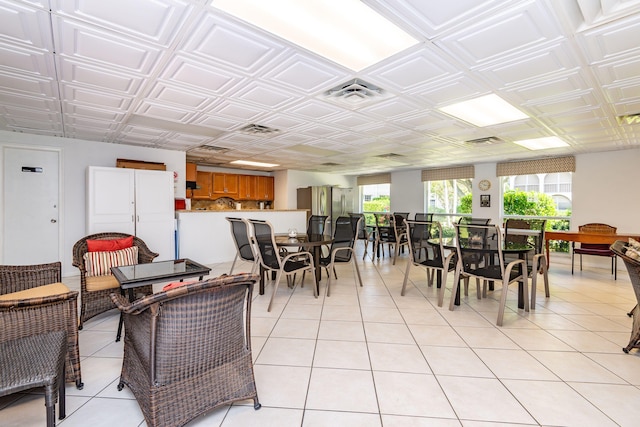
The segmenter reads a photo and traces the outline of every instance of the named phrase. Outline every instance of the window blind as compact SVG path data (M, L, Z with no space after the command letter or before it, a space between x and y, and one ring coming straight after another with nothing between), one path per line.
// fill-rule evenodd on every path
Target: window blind
M369 185L384 184L391 183L391 173L384 173L380 174L370 175L357 176L357 185L360 186L365 185Z
M475 169L473 165L467 166L453 167L445 168L441 168L422 170L422 181L436 181L456 179L461 179L474 178L475 174Z
M526 175L540 173L552 173L575 172L575 157L571 156L564 157L548 158L529 160L523 161L498 163L496 166L496 175L499 176Z

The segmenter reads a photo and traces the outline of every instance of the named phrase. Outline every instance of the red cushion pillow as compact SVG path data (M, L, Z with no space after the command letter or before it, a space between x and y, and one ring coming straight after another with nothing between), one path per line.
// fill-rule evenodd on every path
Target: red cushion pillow
M99 240L87 240L87 246L89 252L97 252L114 251L129 248L133 246L133 235L128 237L119 239Z

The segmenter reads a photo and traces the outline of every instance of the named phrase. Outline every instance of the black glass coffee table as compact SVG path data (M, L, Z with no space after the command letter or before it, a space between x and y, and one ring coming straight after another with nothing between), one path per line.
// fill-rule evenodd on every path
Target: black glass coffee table
M128 292L129 301L135 300L135 288L151 285L157 283L172 281L181 281L187 278L196 277L202 280L204 276L209 274L211 269L203 265L186 258L182 259L148 263L125 266L112 267L111 272L118 281L122 293ZM119 341L121 337L122 325L122 316L121 314L116 341Z

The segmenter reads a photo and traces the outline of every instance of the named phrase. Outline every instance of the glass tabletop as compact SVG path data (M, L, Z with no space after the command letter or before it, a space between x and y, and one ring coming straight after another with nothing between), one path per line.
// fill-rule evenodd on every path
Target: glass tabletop
M179 259L175 260L148 263L125 266L113 267L112 272L123 288L130 286L140 286L151 283L190 277L208 275L211 269L189 259Z

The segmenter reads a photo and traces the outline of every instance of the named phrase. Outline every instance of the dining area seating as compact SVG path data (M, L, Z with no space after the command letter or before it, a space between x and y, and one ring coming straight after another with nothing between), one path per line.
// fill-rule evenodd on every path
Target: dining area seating
M337 279L337 274L335 270L336 263L351 263L353 267L354 275L361 287L363 286L361 277L357 262L354 245L355 245L357 233L363 220L363 217L351 217L341 216L336 219L335 228L332 241L329 252L329 256L320 258L320 263L326 270L328 278L326 288L326 295L330 297L330 290L332 275Z
M624 353L628 353L635 348L640 348L640 256L640 243L632 239L627 242L619 240L610 245L611 251L621 258L624 264L629 276L636 300L636 304L627 315L633 318L632 329L628 345L623 348Z
M528 245L512 246L508 250L503 241L500 229L495 225L485 225L455 224L457 262L449 309L453 310L456 297L459 291L459 282L461 278L476 279L478 298L486 296L488 282L502 283L499 307L496 324L502 327L508 292L508 286L513 283L519 283L519 303L525 311L529 312L529 307L527 266L524 258L518 258L506 263L503 252L523 254L532 249ZM482 295L480 295L479 281L483 282Z
M591 243L583 242L576 246L576 242L572 242L571 259L571 273L574 274L574 258L577 253L579 256L579 261L580 269L582 272L583 264L583 255L606 257L611 259L611 272L614 276L615 281L617 278L617 256L615 252L610 249L610 245L606 243ZM578 232L602 234L616 234L618 228L607 224L599 223L587 223L578 227Z

